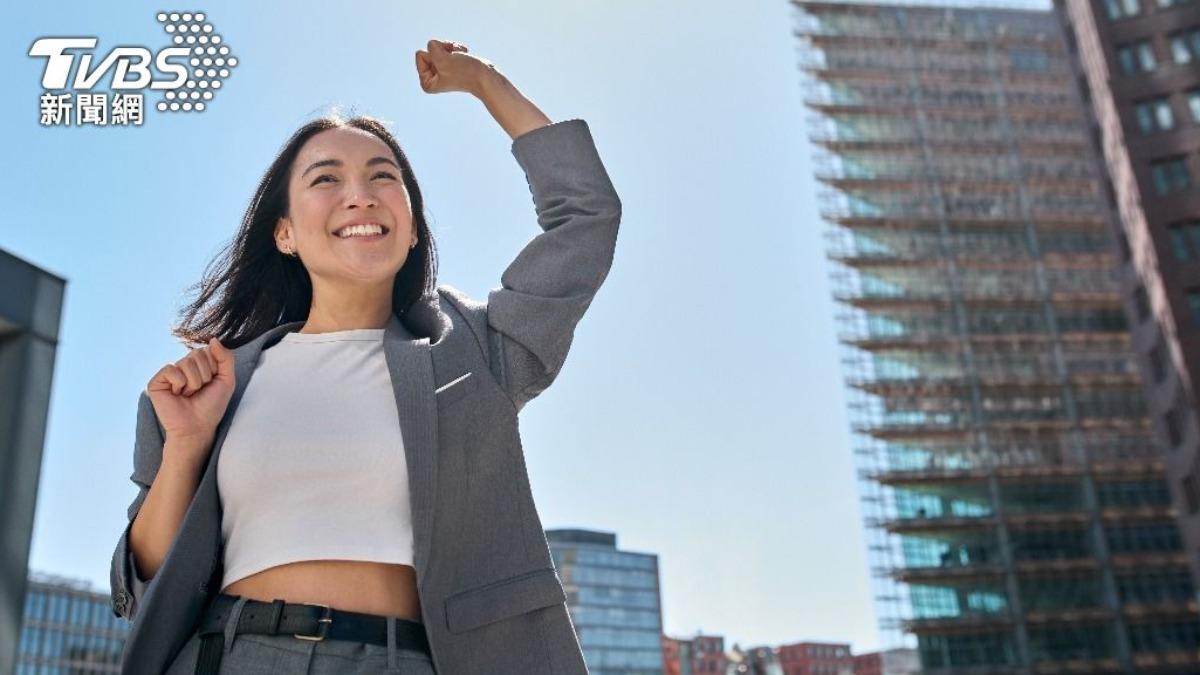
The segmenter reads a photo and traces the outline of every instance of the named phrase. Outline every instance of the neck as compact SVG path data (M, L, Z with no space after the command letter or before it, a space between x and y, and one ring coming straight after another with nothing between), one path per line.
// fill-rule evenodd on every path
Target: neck
M385 328L393 315L392 300L392 285L390 279L387 284L370 288L357 287L351 288L325 288L320 292L314 287L314 296L306 322L298 332L307 334L371 328Z

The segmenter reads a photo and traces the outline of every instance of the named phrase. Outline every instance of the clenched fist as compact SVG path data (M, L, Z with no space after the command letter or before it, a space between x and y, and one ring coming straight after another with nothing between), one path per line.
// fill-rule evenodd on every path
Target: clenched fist
M468 48L459 42L435 40L429 40L426 50L418 50L415 54L417 72L421 88L427 93L441 93L451 91L460 91L475 94L484 78L498 71L491 61L468 53Z
M214 336L205 347L190 350L186 356L176 362L165 365L155 374L147 385L146 390L167 438L175 441L172 445L198 455L182 459L202 461L207 455L217 427L225 412L235 387L234 360L233 353L226 349Z

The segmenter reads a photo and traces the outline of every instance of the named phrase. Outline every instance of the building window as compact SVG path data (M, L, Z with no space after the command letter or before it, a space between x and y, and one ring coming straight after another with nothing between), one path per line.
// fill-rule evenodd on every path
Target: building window
M1155 190L1158 195L1165 195L1184 190L1190 187L1190 174L1187 165L1186 157L1182 156L1151 163L1151 174Z
M1143 72L1149 72L1155 69L1157 63L1153 48L1149 40L1142 41L1119 47L1117 51L1118 61L1124 74L1135 74Z
M1140 132L1144 135L1172 129L1175 124L1169 98L1164 97L1143 101L1135 104L1135 115Z
M1200 287L1194 287L1186 290L1186 296L1189 310L1193 324L1194 325L1200 326Z
M1168 228L1172 249L1175 259L1185 261L1189 259L1190 253L1186 235L1181 226L1174 226Z
M1200 259L1200 220L1175 224L1167 227L1175 260L1184 261L1192 259Z
M1010 60L1011 66L1014 70L1023 71L1045 72L1049 70L1050 66L1050 61L1049 56L1045 51L1034 49L1023 48L1019 49L1013 49L1010 53Z
M1191 30L1185 32L1173 34L1168 37L1172 59L1175 64L1184 65L1192 62L1200 58L1200 30Z
M1200 90L1194 90L1187 93L1187 99L1189 111L1193 122L1200 123Z
M1190 221L1180 226L1187 232L1189 240L1193 248L1193 252L1200 258L1200 221Z
M1108 16L1110 20L1115 20L1128 17L1135 16L1139 13L1140 9L1139 0L1105 0L1106 7Z

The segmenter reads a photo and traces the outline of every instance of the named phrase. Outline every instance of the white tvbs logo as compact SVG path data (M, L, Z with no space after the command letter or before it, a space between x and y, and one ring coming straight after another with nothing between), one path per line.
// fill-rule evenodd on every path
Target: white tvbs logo
M203 13L181 12L159 12L156 18L175 46L161 48L155 53L143 46L119 46L113 49L94 67L92 51L98 42L96 37L44 37L34 41L27 55L46 59L41 83L45 91L40 97L39 122L44 126L78 126L142 125L143 121L143 89L164 90L163 97L156 105L157 110L165 112L199 112L206 109L238 61ZM98 82L111 73L111 95L92 91ZM86 50L78 55L67 50Z

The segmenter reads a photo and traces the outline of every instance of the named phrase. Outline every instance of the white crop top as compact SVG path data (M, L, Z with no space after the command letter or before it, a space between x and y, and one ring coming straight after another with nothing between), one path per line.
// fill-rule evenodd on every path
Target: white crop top
M289 332L262 353L229 427L218 461L218 488L223 510L224 573L220 588L270 567L296 561L330 559L413 564L413 542L407 466L395 396L383 350L383 328L346 330L316 334Z

